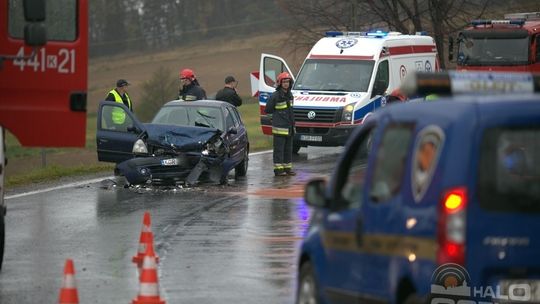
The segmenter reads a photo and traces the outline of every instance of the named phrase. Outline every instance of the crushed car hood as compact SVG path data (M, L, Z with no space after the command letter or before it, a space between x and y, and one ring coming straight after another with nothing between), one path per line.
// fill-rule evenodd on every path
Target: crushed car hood
M148 135L147 144L162 147L170 147L178 151L200 151L208 141L214 137L219 136L222 132L218 129L215 128L199 127L162 125L152 124L144 124Z

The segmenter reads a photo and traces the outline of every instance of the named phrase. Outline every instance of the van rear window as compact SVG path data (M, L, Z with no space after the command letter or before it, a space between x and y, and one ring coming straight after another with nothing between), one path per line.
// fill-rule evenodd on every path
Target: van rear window
M509 212L540 213L540 128L535 126L530 128L496 128L487 130L483 138L480 153L480 160L478 185L480 206L485 209L493 211Z

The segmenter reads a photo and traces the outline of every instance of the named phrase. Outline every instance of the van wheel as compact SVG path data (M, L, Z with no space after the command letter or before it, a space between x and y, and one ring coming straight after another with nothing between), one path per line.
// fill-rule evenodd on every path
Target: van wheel
M296 304L318 304L319 302L317 295L317 286L313 271L313 268L310 262L305 262L301 267L298 284L297 297Z
M293 148L292 150L293 154L298 154L300 149L301 149L301 146L299 144L293 143Z
M235 178L238 177L242 177L246 176L248 168L249 158L249 152L247 147L246 146L244 157L241 163L239 164L235 167Z

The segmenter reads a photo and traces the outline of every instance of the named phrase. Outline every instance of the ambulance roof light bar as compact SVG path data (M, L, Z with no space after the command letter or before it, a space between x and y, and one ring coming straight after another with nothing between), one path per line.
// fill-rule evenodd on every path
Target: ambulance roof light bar
M510 19L506 20L474 20L470 23L473 27L491 25L503 25L501 24L516 25L522 26L525 24L525 20L523 19Z
M325 34L326 37L330 37L349 36L364 36L371 37L382 38L388 35L390 33L379 30L375 30L377 31L369 32L364 32L352 31L348 32L336 31L327 31Z

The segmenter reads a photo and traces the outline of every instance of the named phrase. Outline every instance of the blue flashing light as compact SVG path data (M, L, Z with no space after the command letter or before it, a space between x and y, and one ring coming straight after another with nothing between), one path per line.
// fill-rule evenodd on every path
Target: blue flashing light
M380 30L378 30L373 32L369 32L368 31L367 36L370 36L380 38L384 37L388 35L388 32L384 32Z
M326 37L332 37L343 36L343 32L339 31L327 31L326 33Z
M509 23L514 25L518 25L523 26L525 24L525 20L523 19L511 19Z
M414 34L422 36L427 36L428 35L427 31L421 31L417 32Z

